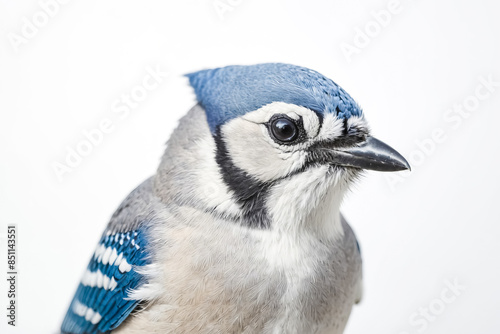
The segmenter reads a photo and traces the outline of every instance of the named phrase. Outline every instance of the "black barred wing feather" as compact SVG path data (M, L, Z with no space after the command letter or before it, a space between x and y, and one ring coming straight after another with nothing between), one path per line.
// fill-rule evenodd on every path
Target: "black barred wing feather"
M61 329L63 333L85 334L106 333L120 325L129 315L140 301L128 298L130 291L137 288L143 283L141 275L137 272L136 267L147 265L148 255L146 250L147 240L145 230L138 229L126 232L119 232L112 234L105 234L101 239L82 279L63 322Z

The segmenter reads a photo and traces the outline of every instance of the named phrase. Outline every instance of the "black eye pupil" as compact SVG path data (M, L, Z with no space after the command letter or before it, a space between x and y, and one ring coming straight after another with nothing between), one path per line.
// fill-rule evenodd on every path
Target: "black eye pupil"
M271 131L275 138L281 141L286 142L294 141L297 137L299 132L295 123L288 119L284 118L278 118L272 122L271 127Z

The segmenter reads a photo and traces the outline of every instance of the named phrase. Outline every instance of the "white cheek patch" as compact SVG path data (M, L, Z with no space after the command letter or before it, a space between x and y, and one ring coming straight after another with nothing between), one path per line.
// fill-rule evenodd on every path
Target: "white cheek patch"
M261 124L250 122L242 118L238 118L231 121L222 127L222 133L226 147L234 165L261 181L265 182L284 177L293 171L300 168L304 162L306 157L303 151L284 152L280 150L279 146L270 139L267 130L263 132Z
M222 126L221 130L229 155L236 166L261 181L265 182L282 178L301 168L306 160L307 154L303 149L307 146L307 142L297 145L280 145L271 138L266 124L275 114L283 114L295 120L301 118L308 138L312 139L316 136L320 128L319 119L315 112L300 106L279 102L273 102L259 109L249 113L239 118L234 119Z

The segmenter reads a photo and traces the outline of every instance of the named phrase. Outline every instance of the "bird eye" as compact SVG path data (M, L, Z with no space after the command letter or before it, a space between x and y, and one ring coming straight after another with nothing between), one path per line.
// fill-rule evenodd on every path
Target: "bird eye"
M285 142L289 142L293 141L297 138L299 134L299 130L296 124L291 120L287 118L281 117L273 120L270 124L270 129L272 134L278 141Z

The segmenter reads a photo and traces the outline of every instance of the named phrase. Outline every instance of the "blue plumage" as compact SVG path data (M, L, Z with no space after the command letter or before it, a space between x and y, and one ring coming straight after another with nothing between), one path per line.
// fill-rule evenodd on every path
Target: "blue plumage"
M371 136L365 118L346 120L363 114L361 109L347 93L331 80L307 68L284 64L263 64L250 66L233 66L187 74L199 102L180 122L169 141L157 173L139 186L126 198L112 216L80 283L60 330L67 334L103 334L117 329L121 332L206 333L272 332L287 333L327 332L341 334L354 304L360 300L362 275L360 248L352 231L339 212L340 204L345 192L363 169L388 172L409 169L409 164L397 151ZM224 123L275 102L286 103L273 106L221 128ZM132 313L139 304L145 308Z
M329 113L335 113L341 118L348 118L352 116L360 116L362 112L360 107L356 103L344 90L333 81L315 71L300 66L278 63L268 63L248 66L232 66L195 72L187 75L199 102L206 109L207 118L211 131L215 133L217 126L273 102L282 102L294 104L308 108L322 115Z
M61 327L62 333L94 334L105 333L117 327L131 312L137 306L138 301L129 299L128 294L131 290L137 288L141 283L141 275L136 272L135 267L146 265L148 260L146 231L139 229L132 231L110 234L105 233L101 239L82 279Z

